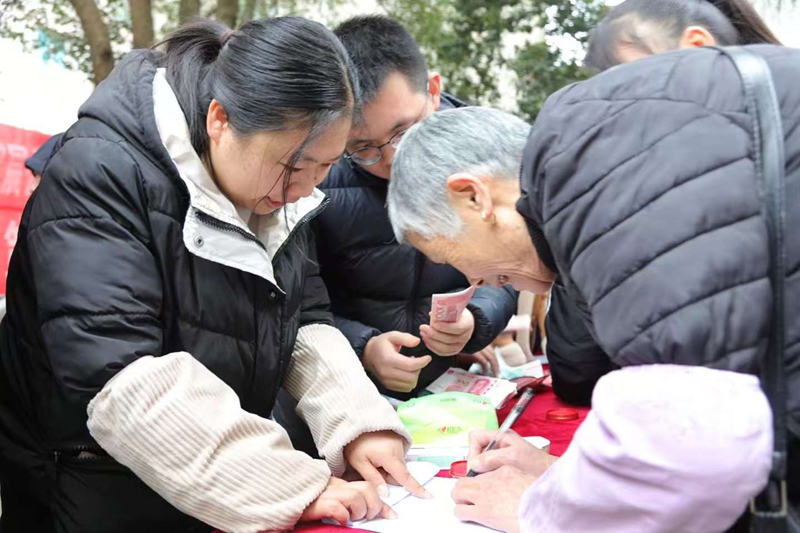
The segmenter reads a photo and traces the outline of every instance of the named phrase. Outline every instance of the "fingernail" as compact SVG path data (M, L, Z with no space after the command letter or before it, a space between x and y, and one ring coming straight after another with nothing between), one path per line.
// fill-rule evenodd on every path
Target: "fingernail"
M378 486L377 491L380 497L388 497L389 495L389 491L387 486L385 485L382 485Z
M434 499L434 497L432 493L431 493L426 489L423 494L423 498L426 499Z
M387 518L390 520L395 520L398 518L398 514L392 509L390 509Z

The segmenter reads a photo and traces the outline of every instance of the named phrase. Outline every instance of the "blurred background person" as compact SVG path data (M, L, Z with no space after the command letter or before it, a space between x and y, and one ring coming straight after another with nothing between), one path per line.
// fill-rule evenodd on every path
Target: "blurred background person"
M51 137L32 155L25 161L26 168L31 171L35 179L33 189L35 190L39 183L45 167L55 147L63 134L58 134Z

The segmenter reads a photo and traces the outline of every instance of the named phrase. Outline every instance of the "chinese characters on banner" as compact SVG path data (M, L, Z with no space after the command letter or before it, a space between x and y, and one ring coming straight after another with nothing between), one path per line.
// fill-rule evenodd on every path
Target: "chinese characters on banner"
M34 153L50 136L45 134L4 125L0 125L0 295L5 295L8 266L15 243L23 209L34 187L35 181L33 175L24 165L24 161Z

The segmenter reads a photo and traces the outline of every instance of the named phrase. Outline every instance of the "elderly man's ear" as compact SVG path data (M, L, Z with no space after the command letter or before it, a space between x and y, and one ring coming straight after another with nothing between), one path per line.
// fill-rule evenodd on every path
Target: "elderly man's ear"
M447 180L447 186L451 203L454 209L463 214L464 211L473 212L480 215L483 220L488 220L494 217L494 207L488 183L486 179L471 174L463 173L458 173L450 176Z

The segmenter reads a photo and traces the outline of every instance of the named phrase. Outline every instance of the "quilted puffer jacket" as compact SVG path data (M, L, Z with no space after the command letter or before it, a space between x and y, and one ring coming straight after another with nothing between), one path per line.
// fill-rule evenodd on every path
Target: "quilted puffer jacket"
M266 247L257 236L236 225L231 214L222 219L210 202L191 191L161 139L153 95L160 52L134 52L127 57L81 108L78 122L63 135L45 169L42 183L26 206L9 272L8 314L0 327L0 480L15 472L15 487L49 503L60 531L129 531L148 527L156 531L210 531L208 526L178 511L101 449L87 428L87 405L110 380L143 356L187 352L235 392L243 409L266 420L288 373L299 329L312 324L333 325L326 291L313 258L315 249L309 222L326 207L321 191L287 207L287 224ZM163 121L180 131L181 121ZM188 150L180 154L184 161L192 157Z
M757 374L770 327L772 291L768 276L769 255L760 179L756 173L751 126L739 73L729 58L713 48L663 54L615 68L551 96L537 120L528 143L521 176L523 195L517 208L528 221L530 233L540 255L559 276L569 298L585 320L594 339L618 367L659 363L701 366ZM800 91L800 51L774 46L753 46L771 67L782 116L785 143L787 276L786 283L786 367L790 423L789 492L795 507L800 499L800 279Z

